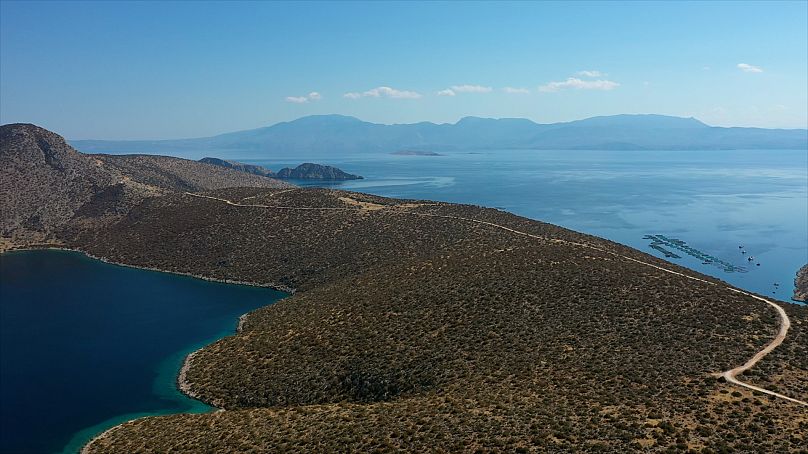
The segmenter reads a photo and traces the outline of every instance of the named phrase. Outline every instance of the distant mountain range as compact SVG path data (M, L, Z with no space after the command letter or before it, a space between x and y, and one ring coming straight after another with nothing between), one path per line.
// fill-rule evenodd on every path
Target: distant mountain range
M216 150L219 157L259 158L271 155L354 153L389 153L404 149L418 151L446 151L472 149L655 150L802 149L808 149L808 129L729 128L708 126L697 119L647 114L604 116L563 123L541 124L526 119L512 118L499 119L466 117L453 124L437 124L428 122L389 125L366 122L353 117L338 115L316 115L257 129L228 133L206 138L150 141L125 141L79 140L70 143L80 150L89 153L152 153L201 157L208 151Z

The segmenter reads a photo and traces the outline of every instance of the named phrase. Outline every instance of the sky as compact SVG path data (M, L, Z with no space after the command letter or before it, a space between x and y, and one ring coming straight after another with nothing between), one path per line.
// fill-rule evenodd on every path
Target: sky
M0 2L0 123L31 122L73 139L160 139L207 136L270 125L308 115L338 113L378 123L454 122L465 116L526 118L545 123L624 113L654 113L697 118L711 125L792 128L808 128L808 2L644 2L390 3L307 2L287 3L239 2Z

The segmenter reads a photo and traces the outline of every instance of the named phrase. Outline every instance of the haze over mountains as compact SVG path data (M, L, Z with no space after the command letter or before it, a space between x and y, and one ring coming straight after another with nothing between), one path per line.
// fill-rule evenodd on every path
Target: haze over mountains
M207 150L224 151L227 157L260 157L270 153L290 153L327 154L351 152L370 153L388 153L403 149L425 151L445 151L471 149L571 149L640 150L798 149L808 148L808 129L725 128L709 126L696 119L656 115L621 115L598 117L563 123L539 124L527 119L511 118L498 119L466 117L453 124L437 124L428 122L389 125L366 122L353 117L338 115L315 115L256 129L229 133L204 138L151 141L147 140L129 141L79 140L70 143L83 152L128 153L156 153L200 157Z

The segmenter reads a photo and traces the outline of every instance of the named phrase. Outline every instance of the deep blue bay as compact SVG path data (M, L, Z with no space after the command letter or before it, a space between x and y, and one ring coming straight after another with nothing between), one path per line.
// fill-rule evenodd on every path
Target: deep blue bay
M73 252L48 250L11 252L0 256L0 425L0 453L75 452L94 435L118 423L141 416L159 414L209 411L211 407L182 395L176 388L176 377L185 356L196 349L234 332L240 315L278 300L286 294L271 289L216 283L183 276L111 265Z
M797 269L808 261L808 150L610 151L588 150L541 151L533 150L438 151L442 156L402 156L387 154L359 154L348 156L300 155L238 160L264 165L274 170L306 161L334 165L350 173L362 175L366 179L330 184L295 182L299 184L325 186L391 197L435 200L495 207L526 217L551 223L625 244L661 258L665 258L644 235L659 234L685 241L691 247L746 271L730 273L712 263L681 253L681 258L670 261L724 280L738 287L789 302ZM234 151L228 155L237 160Z

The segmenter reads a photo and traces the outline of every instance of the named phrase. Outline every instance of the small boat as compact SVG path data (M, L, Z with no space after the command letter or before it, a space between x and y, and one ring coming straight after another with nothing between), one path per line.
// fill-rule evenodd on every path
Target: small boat
M741 254L746 254L746 251L744 250L740 251L743 253Z

